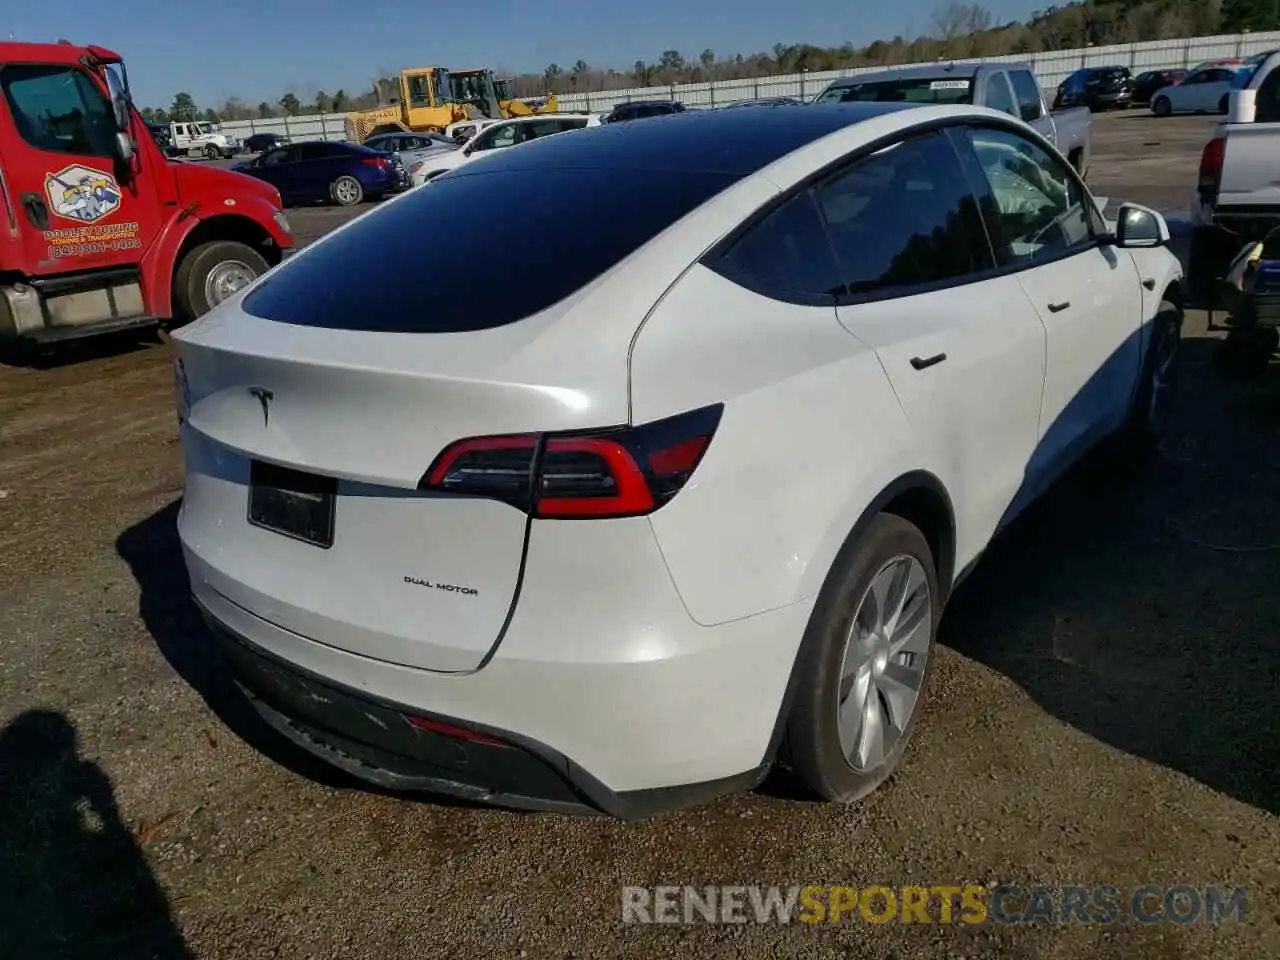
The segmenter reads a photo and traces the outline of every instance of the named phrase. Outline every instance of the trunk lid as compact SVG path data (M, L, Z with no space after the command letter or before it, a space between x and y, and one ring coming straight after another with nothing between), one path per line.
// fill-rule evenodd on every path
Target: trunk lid
M568 369L552 362L553 312L499 328L460 334L371 333L306 327L257 318L230 307L177 334L187 410L183 436L188 475L182 522L183 539L210 587L269 622L352 653L413 667L443 671L475 670L499 640L518 591L528 526L526 513L498 501L419 491L417 485L435 457L452 441L474 436L597 427L627 420L626 341L621 342L609 377L586 356ZM252 508L275 523L292 510L285 534L250 517L250 490L308 487L285 506L270 492ZM331 545L317 545L304 537L325 540L324 521L301 521L298 510L331 497ZM278 467L323 479L301 481Z

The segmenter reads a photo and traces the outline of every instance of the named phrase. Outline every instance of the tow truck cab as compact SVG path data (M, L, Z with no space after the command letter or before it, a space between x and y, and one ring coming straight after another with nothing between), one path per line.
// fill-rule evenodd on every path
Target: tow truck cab
M228 170L167 160L131 102L123 60L109 49L60 43L0 43L0 340L56 341L136 326L179 323L194 319L240 290L281 260L294 243L278 192L272 186Z

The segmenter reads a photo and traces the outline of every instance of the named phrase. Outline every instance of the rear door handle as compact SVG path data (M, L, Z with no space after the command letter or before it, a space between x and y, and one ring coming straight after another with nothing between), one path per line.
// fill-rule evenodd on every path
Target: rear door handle
M1071 305L1069 301L1064 301L1059 303L1052 303L1048 304L1048 308L1051 313L1058 313L1068 309Z
M928 358L913 357L910 361L911 366L918 371L922 370L942 362L948 359L946 353L940 353Z

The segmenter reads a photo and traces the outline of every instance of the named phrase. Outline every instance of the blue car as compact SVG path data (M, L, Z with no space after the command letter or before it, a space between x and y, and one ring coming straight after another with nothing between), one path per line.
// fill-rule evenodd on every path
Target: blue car
M319 202L331 202L343 206L354 206L367 199L374 199L406 189L409 185L408 176L399 158L391 153L344 142L310 141L276 147L251 160L235 165L233 169L271 184L277 188L285 205L290 206Z

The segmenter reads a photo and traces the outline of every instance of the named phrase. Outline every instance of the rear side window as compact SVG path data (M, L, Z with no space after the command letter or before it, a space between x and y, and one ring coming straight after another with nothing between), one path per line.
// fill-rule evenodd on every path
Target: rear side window
M1264 77L1257 90L1255 122L1264 123L1280 122L1280 67L1277 67Z
M972 104L972 78L925 77L921 78L897 78L856 83L829 88L820 95L817 102L897 102L931 104Z
M1025 122L1031 122L1039 119L1042 115L1042 108L1040 92L1035 80L1031 73L1025 70L1014 70L1009 72L1010 79L1021 113L1021 119Z
M1015 117L1019 116L1019 110L1014 101L1005 75L1001 71L989 75L985 82L985 105Z
M717 266L728 277L767 296L785 300L834 297L845 292L839 270L811 192L806 190L781 204L752 227L729 249Z
M676 170L553 169L540 167L486 172L468 167L445 176L357 220L282 266L244 299L243 310L260 318L305 326L375 332L444 333L485 330L516 322L554 305L602 275L670 225L738 180L737 175Z
M814 188L814 196L823 215L849 295L865 297L895 296L922 286L934 286L995 268L979 211L958 156L945 133L937 132L890 146L858 162L829 181Z

